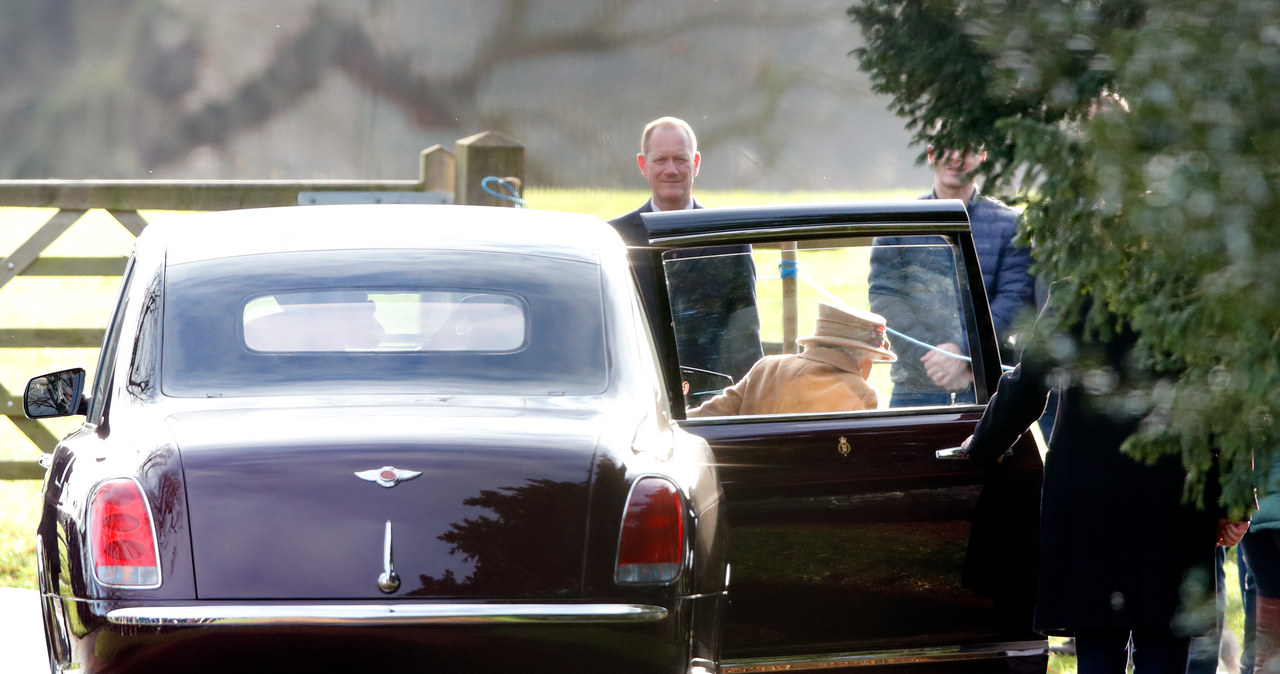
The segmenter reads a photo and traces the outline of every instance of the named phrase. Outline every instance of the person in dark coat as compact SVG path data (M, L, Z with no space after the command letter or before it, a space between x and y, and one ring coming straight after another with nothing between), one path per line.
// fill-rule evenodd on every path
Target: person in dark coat
M756 273L749 246L729 245L679 251L665 262L669 299L676 332L678 361L682 367L724 373L739 381L763 355L755 293ZM664 116L649 123L642 133L637 163L653 194L640 208L610 221L627 245L629 258L651 324L658 325L657 298L648 260L649 237L641 213L702 208L692 195L692 184L699 171L701 157L692 128L681 119Z
M1138 335L1121 324L1105 339L1085 340L1082 319L1044 336L1046 319L1044 313L1017 367L1003 376L983 416L965 444L973 461L994 463L1043 412L1052 380L1060 385L1056 425L1045 460L1041 505L1041 544L1034 628L1045 635L1074 637L1080 674L1125 672L1130 639L1135 673L1186 671L1191 637L1202 633L1213 618L1215 544L1233 545L1247 529L1247 523L1229 523L1214 513L1183 502L1185 471L1178 456L1165 456L1153 464L1140 463L1119 451L1122 444L1137 428L1140 417L1120 405L1126 384L1150 375L1135 369L1129 356ZM1055 310L1051 299L1045 313Z

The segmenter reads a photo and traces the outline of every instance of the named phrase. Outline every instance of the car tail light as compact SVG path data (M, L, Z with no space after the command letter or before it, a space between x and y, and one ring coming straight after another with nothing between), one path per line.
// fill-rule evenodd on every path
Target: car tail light
M90 501L89 533L92 563L97 580L105 585L136 588L159 587L160 580L155 530L149 506L138 483L131 478L117 478L104 481L95 488Z
M628 501L621 529L615 575L617 583L637 584L670 582L679 576L683 561L685 545L684 536L684 516L681 496L675 485L663 478L648 477L639 479L633 486Z

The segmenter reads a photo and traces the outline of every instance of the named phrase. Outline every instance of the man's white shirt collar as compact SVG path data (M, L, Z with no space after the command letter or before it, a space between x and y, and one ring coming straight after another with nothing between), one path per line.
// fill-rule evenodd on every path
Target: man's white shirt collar
M664 210L657 206L653 199L651 197L649 204L652 211L657 212L661 212ZM694 207L694 200L691 196L687 205L681 209L674 209L677 210L692 210Z

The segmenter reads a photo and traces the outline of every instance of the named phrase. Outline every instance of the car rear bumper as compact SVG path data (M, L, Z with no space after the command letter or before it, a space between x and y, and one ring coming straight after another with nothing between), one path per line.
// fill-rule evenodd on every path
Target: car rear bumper
M154 606L123 608L107 611L106 620L113 625L154 626L235 625L286 626L295 625L354 625L528 623L614 623L659 622L667 618L669 610L660 606L633 604L407 604L256 605L236 605Z
M184 672L273 671L340 672L364 671L567 672L611 671L638 674L688 674L699 657L691 637L697 616L714 610L715 595L675 598L669 606L621 603L542 604L396 603L259 604L179 603L138 604L46 598L58 633L51 641L63 644L57 666L81 674L128 672Z

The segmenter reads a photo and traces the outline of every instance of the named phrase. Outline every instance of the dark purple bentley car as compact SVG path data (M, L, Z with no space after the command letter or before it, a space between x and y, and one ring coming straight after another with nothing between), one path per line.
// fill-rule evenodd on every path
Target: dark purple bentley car
M149 226L138 239L91 383L80 367L34 378L23 401L32 419L83 414L86 421L49 455L38 540L40 588L51 670L91 672L361 671L746 672L847 668L972 671L1043 665L1047 644L1029 630L1041 457L1030 437L996 468L973 465L953 449L973 429L1001 368L963 204L926 201L717 209L647 218L652 246L629 253L609 225L586 216L512 209L444 206L314 206L189 215ZM736 382L758 358L797 352L821 302L883 312L901 364L914 349L945 349L970 371L969 385L930 403L896 397L919 383L886 361L866 378L880 398L875 409L687 418L686 411Z

